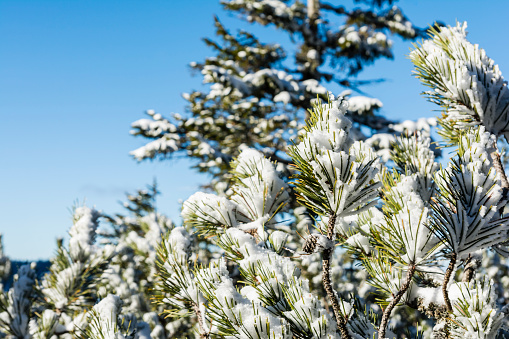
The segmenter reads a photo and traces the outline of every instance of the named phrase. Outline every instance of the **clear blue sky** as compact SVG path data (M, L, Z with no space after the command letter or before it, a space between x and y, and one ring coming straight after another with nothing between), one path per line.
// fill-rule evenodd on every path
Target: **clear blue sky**
M199 39L213 34L213 15L217 14L228 27L244 27L248 25L221 10L216 0L117 1L103 0L50 1L0 0L0 114L1 118L0 149L0 231L3 235L6 253L13 259L28 259L49 258L54 253L56 237L66 236L71 223L69 209L77 199L108 213L121 211L117 201L123 200L124 192L142 188L156 176L163 194L158 203L158 208L179 223L179 199L185 199L208 179L192 172L187 161L144 162L138 165L127 153L144 142L129 135L130 122L143 117L145 109L154 109L160 113L183 112L185 103L179 94L201 87L201 77L192 77L187 66L190 61L201 61L212 54ZM509 2L501 0L485 2L466 0L402 0L399 4L416 25L424 26L436 19L453 25L456 20L468 21L471 41L479 43L500 66L502 71L509 72L507 21ZM395 39L395 61L380 61L363 73L362 78L387 78L390 82L365 89L369 94L383 100L383 113L393 118L410 119L433 115L434 106L426 103L419 93L423 88L410 75L412 64L405 58L411 43ZM255 29L266 42L277 42L282 37L269 29Z

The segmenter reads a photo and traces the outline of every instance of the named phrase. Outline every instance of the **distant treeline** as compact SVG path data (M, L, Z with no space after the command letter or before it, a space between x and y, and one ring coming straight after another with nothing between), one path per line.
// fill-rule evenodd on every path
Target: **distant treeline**
M11 273L7 279L7 280L3 281L3 286L4 290L8 290L12 285L14 276L18 271L20 267L26 264L30 265L33 261L11 261L12 264ZM51 265L51 262L48 260L44 261L40 260L38 261L34 261L36 264L36 269L37 279L40 280L44 274L48 272Z

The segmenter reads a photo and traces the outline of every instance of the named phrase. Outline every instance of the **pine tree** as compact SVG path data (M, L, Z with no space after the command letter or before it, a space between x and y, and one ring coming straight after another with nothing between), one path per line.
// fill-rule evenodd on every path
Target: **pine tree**
M0 337L5 334L9 338L103 338L118 334L128 338L167 338L173 336L171 330L177 324L170 324L158 315L164 311L151 302L155 294L156 250L162 238L173 226L170 220L155 211L155 197L158 193L155 184L147 190L140 190L134 195L128 195L129 203L124 203L131 216L120 215L107 216L96 210L85 206L75 207L73 211L73 225L69 230L70 240L67 248L59 239L56 256L51 260L50 270L37 282L33 265L22 266L15 277L12 288L0 296ZM99 229L99 219L108 220L111 227ZM100 238L100 245L95 241Z
M457 106L444 105L443 135L453 120L456 138L446 138L447 143L455 142L458 151L449 164L441 168L435 161L429 137L418 133L402 135L396 139L391 151L392 168L386 167L368 144L352 137L352 121L348 120L345 99L330 99L328 103L315 102L303 132L288 154L296 167L297 177L293 183L299 201L313 212L315 230L305 238L302 248L293 248L287 243L288 235L277 220L284 220L285 209L291 201L283 175L262 153L251 148L244 148L232 164L232 194L226 197L200 192L187 199L183 208L184 225L195 229L224 251L224 256L204 266L188 248L195 239L183 228L175 228L162 245L159 256L164 295L171 316L182 316L184 308L196 323L196 330L201 338L229 337L246 338L351 338L420 336L438 338L494 338L502 334L508 311L504 299L497 296L494 286L506 283L489 279L497 276L483 267L494 255L507 253L506 245L509 235L509 221L503 210L507 202L503 168L496 164L499 154L496 148L497 138L504 132L482 122L463 124L464 120L454 121ZM346 295L333 287L331 279L331 256L338 245L362 265L378 296L376 301L380 308L356 294ZM462 26L435 28L431 39L416 47L411 56L421 55L426 48L444 58L454 54L446 48L459 40L460 46L455 46L469 62L471 80L463 83L472 84L475 77L486 79L491 69L475 62L478 46L472 51ZM322 285L327 294L322 302L296 264L303 256L319 252L322 263ZM444 62L437 57L423 59L430 71L422 72L421 60L415 61L419 76L425 79L441 76L436 70ZM231 279L225 260L235 261L242 278L237 283ZM496 78L484 82L485 87L502 83L497 90L502 98L507 85L499 73ZM395 314L397 307L411 313L417 328ZM462 64L449 62L449 74L457 74L465 69ZM482 103L490 95L490 91L478 91L477 100ZM498 100L500 107L490 107L494 111L503 112L504 100ZM436 40L442 42L439 46L427 47ZM451 101L452 94L438 92ZM484 63L496 68L490 58ZM502 270L507 270L507 264L498 263ZM411 331L406 335L400 323ZM503 121L504 115L493 118ZM493 251L483 260L488 250Z
M346 115L352 120L351 135L354 140L363 140L387 161L390 147L395 135L418 131L428 136L433 119L422 119L417 122L398 123L377 114L382 105L378 99L352 95L352 91L369 82L356 81L355 77L364 67L380 58L392 58L392 41L388 38L391 34L407 39L415 39L425 35L425 30L415 27L399 8L386 1L373 2L364 7L351 9L310 0L308 8L298 1L223 1L224 9L238 14L248 21L274 28L290 36L295 43L288 51L281 45L264 43L246 30L233 34L216 17L215 24L218 41L204 39L205 43L214 50L215 56L208 58L202 63L191 63L191 67L202 74L204 83L211 84L206 93L197 91L183 96L189 103L187 115L176 114L169 118L153 111L146 111L150 118L134 121L131 133L148 139L148 144L130 153L138 160L161 158L179 154L184 154L198 161L196 167L199 171L212 174L212 180L208 188L229 196L234 193L232 189L237 179L231 174L231 163L245 147L255 148L269 159L277 162L286 182L296 172L287 153L303 128L310 101L319 98L327 101L328 94L326 87L342 88L347 107ZM367 281L367 275L357 267L357 261L343 255L335 255L333 267L334 288L353 292L355 286L362 286L362 297L370 299L373 291ZM291 202L287 204L289 217L294 223L289 227L300 227L301 234L307 234L312 226L313 211L297 206L292 185L288 189ZM324 296L320 277L319 253L314 253L300 262L299 267L303 275L311 278L311 289ZM294 234L288 236L287 243L295 248L303 246L306 239ZM208 247L209 238L201 238L197 246ZM206 220L197 219L195 226L201 231ZM349 269L339 269L348 265Z
M128 196L127 215L107 216L85 205L74 208L68 246L60 240L49 272L37 281L33 264L20 267L10 290L0 293L0 338L108 338L131 339L166 338L392 338L503 338L508 334L509 266L505 258L509 253L509 217L505 208L509 199L505 173L497 143L507 137L508 113L507 81L483 49L466 39L466 24L432 28L429 39L416 46L410 56L415 65L417 77L432 90L425 94L444 109L439 121L444 143L457 148L447 165L437 164L430 137L419 130L393 138L387 163L368 141L357 139L356 126L348 110L349 98L327 95L326 100L313 99L305 125L284 155L293 165L294 176L289 183L286 169L261 151L246 145L239 148L228 175L230 194L197 192L184 202L182 210L183 225L177 227L155 209L156 185ZM110 227L99 232L100 219L109 221ZM350 262L361 267L351 272L345 268ZM1 267L7 267L8 259L1 253Z
M117 301L105 303L109 305L116 304L118 314L121 308L123 313L136 323L130 325L131 331L146 332L147 338L166 338L171 337L180 332L186 332L188 323L176 320L171 322L163 314L164 309L153 303L157 290L156 262L158 246L164 235L174 228L173 221L157 211L156 204L156 199L159 192L155 182L145 189L138 190L135 194L127 194L127 201L122 204L127 211L128 215L118 214L105 216L109 223L109 227L101 231L102 243L115 245L115 254L111 259L109 267L104 271L103 276L105 282L100 289L101 298L111 295L121 298ZM97 326L106 326L96 319L98 321Z
M191 62L191 68L201 73L204 84L211 84L206 91L196 91L182 95L189 103L186 114L166 117L152 110L146 112L150 117L133 122L131 134L145 138L147 144L130 153L137 160L165 158L182 154L196 161L196 170L213 175L212 186L219 192L226 192L231 185L230 164L244 146L260 150L267 157L285 168L285 177L289 176L291 159L285 154L303 126L310 100L320 98L326 101L328 88L346 89L343 95L348 101L347 117L353 122L352 133L355 140L365 140L386 155L393 136L407 130L428 129L433 120L401 124L377 114L383 104L377 99L350 94L371 81L360 81L355 78L366 66L381 58L393 58L390 34L407 40L425 36L425 30L414 26L398 7L390 1L365 1L369 5L351 9L314 0L308 1L308 6L299 1L263 0L222 0L224 9L238 15L246 21L269 27L289 36L294 45L288 46L263 42L247 31L232 33L216 18L215 25L218 42L205 37L204 42L213 49L215 55L200 63Z

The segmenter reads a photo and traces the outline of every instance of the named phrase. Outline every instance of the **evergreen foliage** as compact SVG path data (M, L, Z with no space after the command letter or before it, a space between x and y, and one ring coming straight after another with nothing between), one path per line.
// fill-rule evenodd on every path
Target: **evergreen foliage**
M437 164L428 129L404 128L372 114L377 101L367 100L374 105L360 107L368 101L347 95L334 98L321 84L325 80L353 86L336 78L337 74L355 75L363 65L390 54L387 31L410 39L422 35L422 31L412 26L397 7L384 8L385 0L369 1L371 10L350 10L310 0L307 7L298 2L270 0L230 0L223 5L249 20L289 32L301 42L295 60L296 70L277 70L285 53L280 46L264 45L246 31L235 38L217 21L216 25L225 45L208 42L220 55L196 66L212 84L210 94L194 93L189 96L193 118L173 117L176 123L151 112L152 120L141 120L133 124L136 132L155 140L133 154L140 159L184 151L201 161L199 168L215 175L217 192L197 192L182 204L183 225L177 226L156 209L156 184L127 196L126 214L107 215L86 206L74 207L67 246L60 239L48 273L37 280L34 264L20 267L10 288L0 294L0 338L116 338L120 339L177 338L353 338L502 338L508 334L509 268L505 258L509 252L509 221L506 209L509 187L496 143L508 133L498 122L506 120L505 95L507 84L486 52L466 40L466 24L431 29L429 38L411 52L417 76L434 91L427 96L444 109L440 122L445 143L457 147L448 165ZM344 27L323 34L333 24L320 11L346 18ZM4 280L11 266L0 245L0 279ZM285 114L296 114L309 105L305 126ZM227 130L246 133L238 140L224 138ZM362 132L366 126L379 133L369 137ZM384 138L385 132L398 132L396 137ZM392 143L384 150L378 148L387 141Z
M357 7L352 9L312 0L308 1L309 7L299 1L247 0L222 0L223 7L247 21L273 28L290 37L293 45L287 46L262 42L249 31L230 32L217 17L215 22L217 41L205 37L204 41L216 54L202 62L191 62L191 68L201 73L204 84L211 85L204 91L195 91L182 95L189 102L187 114L167 117L152 110L147 110L148 117L134 122L131 134L145 138L146 144L130 153L139 161L183 154L196 161L196 170L213 175L212 187L219 192L226 192L233 183L229 165L243 147L255 148L268 158L285 167L284 177L291 175L290 160L286 153L304 124L310 100L320 98L327 101L327 87L342 88L349 104L346 116L353 122L351 134L355 140L365 140L382 152L386 152L395 135L405 131L428 130L435 120L399 123L377 114L382 105L379 100L360 95L352 96L352 90L359 90L362 85L383 80L359 81L354 78L366 66L379 59L393 57L391 34L407 40L425 36L425 30L414 26L398 7L385 0L373 2L372 6Z

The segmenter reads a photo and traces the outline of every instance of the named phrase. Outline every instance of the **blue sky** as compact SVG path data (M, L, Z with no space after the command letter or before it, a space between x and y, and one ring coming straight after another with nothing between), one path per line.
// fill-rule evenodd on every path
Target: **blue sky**
M185 103L180 94L201 88L201 77L191 76L187 64L192 61L201 61L212 54L199 39L213 36L213 15L217 14L228 27L253 29L266 42L286 42L285 38L271 29L256 28L223 11L216 0L125 1L98 0L78 1L50 1L0 0L0 112L2 124L0 135L0 232L4 234L5 250L10 257L17 259L49 258L54 253L56 237L65 236L71 224L70 207L78 200L109 213L121 211L118 201L123 200L124 192L141 188L157 177L162 194L157 207L179 223L179 199L187 199L207 178L191 171L187 160L137 163L129 157L128 152L142 145L143 141L128 135L130 123L143 117L145 109L154 109L163 114L184 111ZM502 69L509 69L509 39L506 22L509 5L508 1L436 0L402 0L399 4L416 25L425 26L437 19L452 25L457 20L468 21L471 41L480 44ZM381 60L361 74L361 78L388 78L386 83L366 88L366 92L384 102L383 113L396 119L415 119L421 116L433 116L435 107L427 102L418 94L424 89L410 74L412 67L406 56L411 43L395 39L395 61Z

